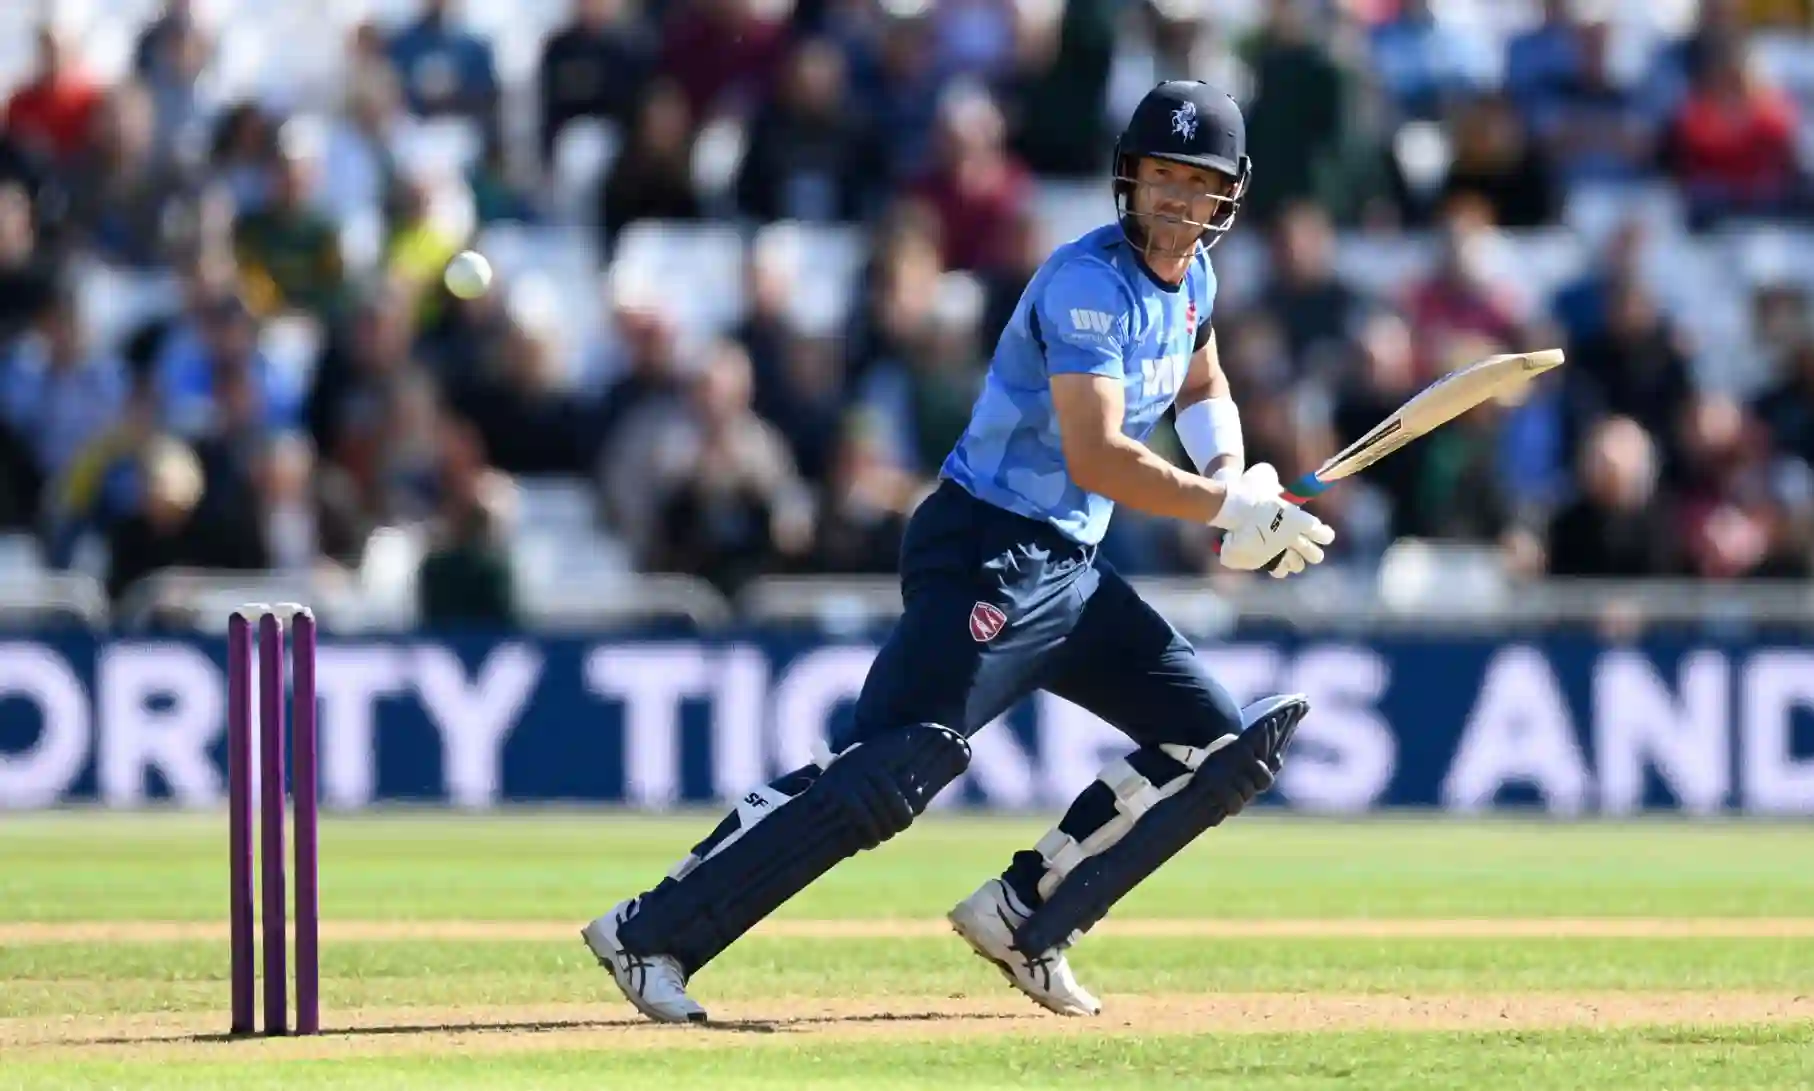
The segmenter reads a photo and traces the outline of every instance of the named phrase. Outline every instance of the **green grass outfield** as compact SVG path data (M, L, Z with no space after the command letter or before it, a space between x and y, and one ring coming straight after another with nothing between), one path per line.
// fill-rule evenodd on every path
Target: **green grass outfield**
M693 989L718 1021L709 1028L652 1027L638 1020L576 937L580 924L664 872L713 816L649 818L600 811L517 815L419 814L325 820L322 831L323 1037L227 1041L226 848L224 815L15 814L0 820L0 1088L642 1088L1172 1088L1796 1088L1814 1085L1814 825L1758 822L1529 823L1398 818L1334 822L1251 814L1207 835L1133 896L1073 953L1079 976L1105 999L1100 1019L1065 1020L1033 1008L943 927L942 912L1044 831L1045 822L932 815L893 843L843 866L699 976Z

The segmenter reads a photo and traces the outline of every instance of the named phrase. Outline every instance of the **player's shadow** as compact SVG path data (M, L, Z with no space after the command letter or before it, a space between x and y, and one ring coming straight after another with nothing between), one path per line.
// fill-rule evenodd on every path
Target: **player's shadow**
M972 1021L1015 1021L1026 1017L1012 1014L921 1011L791 1017L773 1020L747 1019L667 1026L651 1023L639 1017L462 1023L387 1024L345 1028L323 1028L318 1038L351 1038L479 1033L527 1034L593 1030L617 1030L640 1029L670 1033L705 1032L736 1034L770 1034L806 1030L816 1027L925 1023L932 1024ZM218 1032L166 1038L119 1036L81 1040L80 1045L140 1045L152 1041L205 1044L258 1040L265 1035Z

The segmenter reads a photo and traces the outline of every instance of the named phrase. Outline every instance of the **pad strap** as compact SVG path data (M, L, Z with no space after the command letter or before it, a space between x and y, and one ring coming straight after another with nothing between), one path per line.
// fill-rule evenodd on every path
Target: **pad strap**
M1119 841L1153 806L1181 790L1194 772L1210 754L1235 740L1231 734L1217 740L1205 749L1173 744L1162 744L1158 749L1181 764L1187 772L1161 786L1155 785L1124 758L1115 759L1104 768L1097 778L1114 794L1115 814L1080 842L1061 827L1054 827L1034 847L1045 861L1046 869L1038 888L1041 899L1050 897L1053 890L1084 860L1100 853Z

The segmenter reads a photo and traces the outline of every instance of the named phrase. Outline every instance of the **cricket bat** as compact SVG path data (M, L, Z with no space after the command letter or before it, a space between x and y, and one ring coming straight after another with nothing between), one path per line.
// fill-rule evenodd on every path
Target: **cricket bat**
M1559 348L1533 352L1496 355L1452 372L1425 387L1368 432L1318 467L1290 483L1283 492L1284 499L1299 505L1327 490L1336 482L1358 473L1418 438L1512 388L1563 364L1565 355ZM1220 552L1220 537L1214 547Z

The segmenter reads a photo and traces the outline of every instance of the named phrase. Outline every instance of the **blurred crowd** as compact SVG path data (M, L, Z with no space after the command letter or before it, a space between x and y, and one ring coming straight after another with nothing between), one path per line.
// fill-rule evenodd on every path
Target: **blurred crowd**
M68 29L47 20L0 120L0 526L36 534L51 565L75 565L98 544L112 595L168 566L338 573L356 568L376 528L412 524L432 532L417 585L427 620L509 618L513 485L553 477L590 483L598 524L642 570L698 573L730 592L760 573L892 572L901 528L963 425L994 339L1055 238L1037 196L1051 182L1099 186L1101 223L1112 215L1108 154L1121 117L1156 79L1192 76L1223 83L1246 104L1256 181L1227 249L1259 258L1226 265L1214 327L1243 413L1250 459L1309 469L1443 370L1494 351L1565 345L1570 365L1524 400L1471 415L1319 502L1342 533L1342 563L1369 564L1405 536L1492 545L1517 572L1599 576L1808 577L1814 551L1814 329L1803 285L1759 289L1748 314L1765 379L1739 391L1702 382L1678 318L1648 288L1645 225L1623 223L1586 274L1536 298L1488 257L1504 234L1556 224L1573 187L1668 181L1681 196L1687 233L1810 219L1799 100L1762 76L1751 49L1759 24L1806 30L1806 3L1704 0L1688 24L1622 54L1607 4L1532 1L1529 21L1497 38L1459 34L1423 0L1254 0L1235 21L1209 0L572 0L566 24L544 39L517 112L492 40L466 21L486 0L422 0L405 19L357 22L347 36L336 101L307 111L281 95L223 95L212 74L228 61L200 0L169 0L142 29L118 78L95 75ZM597 278L598 338L569 345L560 320L506 290L460 302L438 280L447 258L498 223L569 228L605 267L636 225L780 222L860 226L865 238L850 312L825 329L798 321L787 264L750 249L740 314L702 329L671 296ZM1201 532L1123 512L1104 551L1129 573L1213 572ZM1431 232L1438 256L1390 294L1336 274L1337 238ZM176 290L115 337L95 338L93 268L166 276ZM578 203L555 192L577 132L614 134ZM455 172L410 151L422 125L460 121L474 142Z

